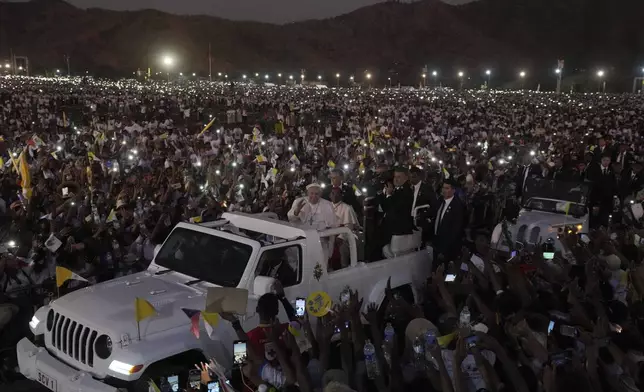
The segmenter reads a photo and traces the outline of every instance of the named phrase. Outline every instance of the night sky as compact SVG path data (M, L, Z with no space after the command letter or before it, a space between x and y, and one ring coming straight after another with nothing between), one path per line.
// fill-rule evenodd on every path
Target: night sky
M283 23L307 19L331 17L355 10L355 9L380 2L383 0L65 0L78 7L96 7L117 10L133 10L151 8L167 12L179 14L204 14L237 20L251 20L275 23ZM469 0L442 0L448 3L463 3Z

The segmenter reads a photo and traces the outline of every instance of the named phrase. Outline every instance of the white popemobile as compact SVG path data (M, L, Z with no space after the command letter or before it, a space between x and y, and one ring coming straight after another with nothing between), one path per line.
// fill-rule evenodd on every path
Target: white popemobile
M200 225L181 223L176 226L163 244L155 252L155 257L146 271L81 289L64 296L39 309L29 324L34 335L43 337L44 347L38 346L25 337L17 344L17 355L21 373L28 378L39 382L54 392L115 392L119 390L148 390L148 379L180 372L207 358L213 358L227 369L232 369L233 345L236 335L229 322L219 322L211 337L202 331L198 340L190 331L190 322L181 308L204 309L207 289L216 286L244 288L249 292L247 311L240 319L246 331L257 326L256 304L259 296L271 291L276 279L265 276L272 268L268 265L278 254L292 270L292 282L283 282L286 295L292 302L315 291L325 291L336 301L347 286L358 291L365 298L364 306L371 302L382 305L386 283L390 276L393 290L411 300L418 297L419 291L431 270L431 250L421 248L419 235L393 239L386 249L387 259L371 263L362 262L356 236L345 227L319 230L298 227L265 214L224 213L222 219ZM339 235L349 244L350 266L328 273L329 244ZM137 336L134 305L136 297L147 299L159 313L140 322L141 341ZM287 320L282 308L279 319Z
M504 252L510 252L518 244L529 247L552 240L557 250L561 250L561 244L557 236L565 231L569 230L579 234L588 232L589 224L589 215L587 205L589 188L587 184L535 179L526 181L523 193L524 202L515 223L498 223L492 234L491 247Z

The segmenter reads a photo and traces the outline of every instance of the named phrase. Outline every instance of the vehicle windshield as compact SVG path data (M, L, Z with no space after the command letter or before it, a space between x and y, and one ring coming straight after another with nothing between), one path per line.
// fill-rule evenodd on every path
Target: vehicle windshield
M183 228L176 228L165 243L155 258L155 263L160 266L210 283L225 287L236 287L242 277L253 250L251 246L243 243L233 241L225 238Z
M580 217L586 215L586 206L577 203L555 200L535 198L530 198L524 207L528 209L561 214L565 215L567 214L573 216Z

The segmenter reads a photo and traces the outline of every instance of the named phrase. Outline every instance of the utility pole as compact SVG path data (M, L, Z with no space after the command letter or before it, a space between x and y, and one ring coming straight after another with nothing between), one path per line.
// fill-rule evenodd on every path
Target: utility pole
M67 68L67 72L69 78L71 76L70 67L70 57L69 55L65 55L66 62Z
M212 64L211 47L211 43L209 43L208 57L209 61L209 81L212 82Z

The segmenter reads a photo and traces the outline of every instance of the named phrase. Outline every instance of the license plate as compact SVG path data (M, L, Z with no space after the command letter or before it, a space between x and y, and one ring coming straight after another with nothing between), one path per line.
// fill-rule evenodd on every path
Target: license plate
M49 389L55 392L57 392L57 381L53 378L47 375L40 371L38 371L37 376L37 381Z

